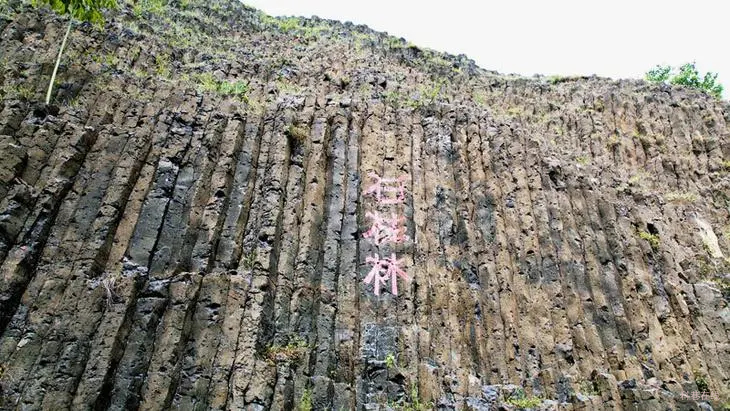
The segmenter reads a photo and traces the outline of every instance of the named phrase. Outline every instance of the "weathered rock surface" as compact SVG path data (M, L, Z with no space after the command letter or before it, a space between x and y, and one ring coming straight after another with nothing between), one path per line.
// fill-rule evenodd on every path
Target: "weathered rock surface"
M730 107L696 91L595 78L527 79L483 71L465 58L437 54L361 27L320 20L274 20L241 5L216 0L175 2L156 14L127 6L109 16L104 32L83 24L73 30L52 107L40 106L65 23L48 12L11 2L0 15L0 383L3 409L33 410L222 409L380 409L403 407L485 410L533 405L543 409L721 409L730 397ZM377 247L361 236L370 227L364 213L379 208L364 192L371 172L390 177L408 175L406 203L388 208L406 217L408 241L393 248ZM396 251L412 281L400 283L397 297L385 290L378 298L363 280L370 269L366 257Z

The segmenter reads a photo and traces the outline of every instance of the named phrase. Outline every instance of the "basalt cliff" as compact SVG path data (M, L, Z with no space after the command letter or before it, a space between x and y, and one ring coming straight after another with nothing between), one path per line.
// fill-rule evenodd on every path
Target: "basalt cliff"
M465 57L434 52L364 27L314 18L273 18L238 3L220 0L140 1L108 13L104 28L78 23L71 31L50 105L41 104L68 20L16 0L0 3L0 409L19 410L371 410L384 409L495 410L721 410L730 406L730 105L697 91L631 80L503 75L484 70Z

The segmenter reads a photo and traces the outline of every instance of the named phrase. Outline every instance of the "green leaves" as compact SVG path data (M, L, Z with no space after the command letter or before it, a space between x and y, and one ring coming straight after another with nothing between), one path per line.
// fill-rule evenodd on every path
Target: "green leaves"
M682 65L679 69L678 73L671 75L673 70L669 65L665 66L657 65L654 69L650 70L646 73L646 80L656 83L665 82L672 84L683 85L704 91L717 98L721 98L723 87L721 84L716 83L718 73L707 72L704 77L700 77L694 62Z
M53 87L65 45L69 35L74 19L98 25L102 24L104 19L102 13L103 9L113 9L117 7L116 0L31 0L33 5L36 7L43 4L49 5L56 13L63 15L70 15L72 19L69 21L67 29L62 41L51 78L45 100L46 105L50 103Z
M69 15L74 19L99 25L104 22L102 11L106 9L114 9L118 6L116 0L34 0L33 2L36 6L44 4L48 5L52 10L61 15Z
M225 96L233 96L238 98L244 102L248 102L248 98L247 94L250 87L248 82L238 81L219 81L210 73L204 73L197 76L199 88L203 91L215 92L216 93Z
M669 73L671 72L671 66L665 66L657 65L654 69L650 70L646 73L646 80L652 82L658 83L667 81L669 77Z

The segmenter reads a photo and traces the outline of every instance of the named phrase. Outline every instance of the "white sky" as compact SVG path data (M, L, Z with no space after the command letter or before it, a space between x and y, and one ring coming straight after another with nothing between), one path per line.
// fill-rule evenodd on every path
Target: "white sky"
M727 44L730 39L730 3L716 0L616 0L599 2L588 0L470 0L429 1L393 0L242 0L245 4L253 6L271 15L315 16L367 25L372 29L407 39L419 46L456 54L466 54L484 69L530 76L536 73L547 75L596 75L617 78L643 78L645 72L658 64L680 65L694 60L702 76L707 71L717 72L719 81L723 84L725 99L730 93L730 51Z

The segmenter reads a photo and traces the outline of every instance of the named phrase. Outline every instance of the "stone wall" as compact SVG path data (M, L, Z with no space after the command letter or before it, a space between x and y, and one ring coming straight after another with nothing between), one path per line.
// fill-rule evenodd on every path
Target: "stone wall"
M173 3L157 13L125 6L108 17L104 30L81 24L74 28L51 106L40 104L66 23L49 12L11 1L0 17L0 383L3 409L317 409L510 409L531 406L546 409L722 409L730 397L730 136L728 104L687 89L595 78L523 78L484 71L464 57L435 53L363 27L316 19L275 20L240 5L217 1ZM411 281L398 280L398 296L385 286L378 297L363 280L372 268L366 257L396 253ZM404 216L405 243L380 245L362 237L373 225L367 211ZM364 192L372 183L369 172L388 177L406 176L404 203L385 209Z

